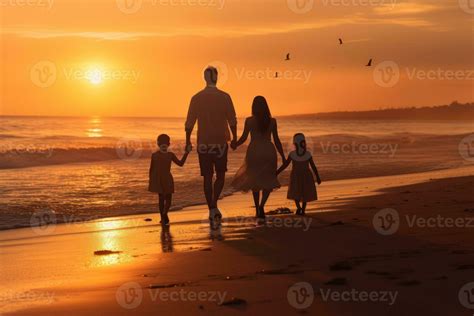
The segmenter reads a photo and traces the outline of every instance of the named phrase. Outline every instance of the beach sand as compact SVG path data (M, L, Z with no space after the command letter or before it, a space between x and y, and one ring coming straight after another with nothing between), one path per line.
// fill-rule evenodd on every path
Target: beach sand
M202 314L219 315L262 314L287 315L305 314L312 315L472 315L473 311L463 307L459 294L464 284L474 281L474 198L474 165L461 168L411 174L324 182L318 189L320 201L309 204L306 218L293 215L268 216L266 225L260 225L253 219L252 197L248 194L236 194L222 200L220 204L225 219L220 228L210 227L204 206L197 206L169 214L172 222L168 232L158 224L158 216L148 214L50 226L45 229L19 229L0 232L2 282L0 289L3 315L197 315ZM271 195L266 211L282 207L294 208L291 201L286 200L286 187ZM385 211L399 216L399 229L379 225L380 216L373 216L387 207L396 211ZM93 255L98 250L119 251L106 255ZM413 215L417 215L416 224L412 225Z

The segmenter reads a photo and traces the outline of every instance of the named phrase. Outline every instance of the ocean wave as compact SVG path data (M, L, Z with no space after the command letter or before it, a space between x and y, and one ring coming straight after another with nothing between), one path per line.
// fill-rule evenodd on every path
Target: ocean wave
M63 148L51 148L30 146L30 148L26 147L6 150L0 152L0 169L26 168L27 167L77 163L92 162L110 160L117 160L121 159L126 160L148 158L151 154L151 150L146 148L107 147L71 148L67 149Z
M10 146L0 146L0 169L10 169L63 164L95 162L110 160L123 160L127 161L132 160L149 158L152 152L156 150L153 142L144 142L129 140L119 141L113 146L74 148L65 148L49 147L46 145L37 146L33 145L29 146L18 144ZM430 144L453 142L457 143L466 135L441 135L414 133L399 132L394 134L383 134L371 136L339 133L335 134L328 134L316 136L308 136L307 141L309 149L316 152L328 144L355 143L365 143L369 144L374 143L405 144L414 145L421 142L425 145ZM175 142L169 149L180 156L184 151L184 147L182 142ZM283 139L283 145L286 151L292 150L291 139ZM246 144L238 149L243 152L246 148Z
M26 137L18 135L4 134L0 134L0 139L22 139L26 138Z

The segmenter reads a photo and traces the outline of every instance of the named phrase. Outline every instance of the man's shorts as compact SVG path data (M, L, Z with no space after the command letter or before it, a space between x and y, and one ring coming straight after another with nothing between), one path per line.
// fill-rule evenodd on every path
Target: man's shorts
M227 171L227 162L228 146L227 144L219 145L206 145L200 144L197 149L198 153L201 173L202 177L207 175L212 176L214 173L225 172Z

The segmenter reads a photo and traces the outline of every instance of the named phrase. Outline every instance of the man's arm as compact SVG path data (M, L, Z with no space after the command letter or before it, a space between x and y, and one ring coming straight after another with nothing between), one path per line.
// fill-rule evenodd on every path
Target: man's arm
M237 121L235 109L232 100L230 96L228 96L228 104L226 113L228 124L229 124L232 135L232 142L236 143L237 139Z
M234 143L236 148L241 145L247 140L250 131L249 122L248 124L248 119L246 119L244 127L244 131L243 131L242 135L239 140Z
M192 132L197 119L197 115L196 106L194 102L194 96L191 100L189 107L186 121L185 125L186 137L186 144L187 150L191 151L192 150L191 137Z

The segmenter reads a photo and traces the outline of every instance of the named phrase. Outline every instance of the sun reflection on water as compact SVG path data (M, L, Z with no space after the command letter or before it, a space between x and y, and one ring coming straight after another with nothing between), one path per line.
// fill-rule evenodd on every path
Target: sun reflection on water
M89 125L90 123L91 127L87 129L86 133L88 137L95 138L102 137L103 135L102 133L103 131L101 127L102 121L100 118L101 117L92 117L89 121Z

